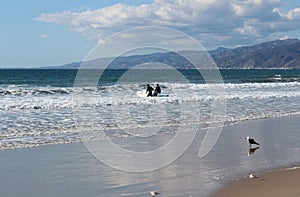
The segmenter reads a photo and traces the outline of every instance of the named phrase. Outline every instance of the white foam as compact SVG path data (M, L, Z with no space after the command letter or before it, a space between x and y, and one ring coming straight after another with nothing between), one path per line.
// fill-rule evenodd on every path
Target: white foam
M131 137L127 133L116 132L121 126L126 130L142 128L142 130L147 132L147 128L153 127L153 120L158 127L171 127L179 124L188 125L197 122L205 129L213 120L211 112L211 101L224 98L209 94L209 86L205 84L161 83L162 91L170 93L170 97L152 98L141 98L136 95L136 91L145 89L144 85L136 84L130 84L96 87L62 87L35 87L11 85L7 86L0 86L1 97L0 108L0 116L4 124L0 124L0 147L21 147L51 143L62 143L78 140L78 133L81 127L77 128L73 115L79 113L86 136L83 138L92 139L106 137ZM226 123L231 124L246 120L274 117L300 113L300 82L289 82L287 83L258 83L224 84L227 107ZM196 106L200 108L200 114L190 113L188 117L182 118L182 109L193 112ZM99 129L107 132L107 136L96 136ZM159 107L164 113L155 110L150 113L147 109ZM135 135L146 136L151 135L136 131ZM115 115L120 122L116 123ZM220 84L211 84L210 86L217 86Z

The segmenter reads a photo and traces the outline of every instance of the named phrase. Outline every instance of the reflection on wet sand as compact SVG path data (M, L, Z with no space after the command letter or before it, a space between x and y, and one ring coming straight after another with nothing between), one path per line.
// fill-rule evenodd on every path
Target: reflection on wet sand
M261 175L255 180L257 172L298 164L300 160L300 149L299 145L300 133L299 116L286 117L262 120L250 121L224 127L221 135L217 143L209 154L202 158L198 157L199 148L206 132L199 131L189 148L177 160L163 168L149 172L135 173L117 170L95 159L82 143L73 143L61 145L44 146L28 149L5 150L0 152L0 172L1 176L0 183L1 194L12 196L38 196L42 193L48 196L61 196L62 192L66 196L78 197L85 196L94 196L151 197L148 192L153 191L161 193L155 197L177 197L188 196L207 197L220 188L226 183L248 174L249 178L253 182L260 181ZM142 152L149 151L148 147L160 147L172 139L171 133L164 135L157 135L141 140L131 137L113 140L115 143L129 150ZM245 135L257 136L263 147L258 151L259 147L248 148L243 139ZM133 162L145 166L145 161L135 160L124 160L122 155L108 155L121 164L131 166ZM247 157L246 151L253 156ZM109 147L100 147L100 151ZM249 177L250 172L253 176Z
M259 149L261 147L256 147L254 148L249 148L248 151L248 156L249 156L255 153L255 151Z

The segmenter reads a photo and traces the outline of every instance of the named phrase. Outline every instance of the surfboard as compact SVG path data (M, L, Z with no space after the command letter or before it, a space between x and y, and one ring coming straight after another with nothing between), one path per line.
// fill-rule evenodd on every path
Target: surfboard
M157 96L159 97L169 97L169 94L167 93L162 93Z
M147 97L146 92L144 91L137 91L137 96L142 97Z
M147 98L147 95L145 91L137 91L137 96ZM169 97L169 94L167 93L163 93L161 94L160 94L157 96L148 97L148 98L163 97Z

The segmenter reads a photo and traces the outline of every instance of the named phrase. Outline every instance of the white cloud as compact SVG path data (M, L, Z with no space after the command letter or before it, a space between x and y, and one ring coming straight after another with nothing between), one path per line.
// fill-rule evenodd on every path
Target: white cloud
M244 1L238 0L233 0L231 1L232 7L236 15L237 16L249 18L256 18L262 20L268 20L272 19L277 18L277 16L273 11L274 7L282 5L280 4L282 3L278 0L242 0Z
M37 17L36 20L55 24L60 24L68 26L71 30L79 32L93 39L103 39L115 33L132 27L152 25L163 26L173 28L184 32L203 42L206 46L221 45L234 45L246 43L252 43L261 39L271 37L277 32L281 32L293 30L299 28L300 14L300 8L296 8L284 12L281 8L283 5L281 0L198 0L154 0L152 4L145 4L137 6L133 6L122 4L117 4L112 6L89 11L72 12L68 11L57 13L44 13Z
M284 37L280 37L279 40L285 40L290 38L287 36L282 36Z
M296 8L294 9L293 9L287 13L287 17L292 20L294 19L299 20L300 20L300 8Z

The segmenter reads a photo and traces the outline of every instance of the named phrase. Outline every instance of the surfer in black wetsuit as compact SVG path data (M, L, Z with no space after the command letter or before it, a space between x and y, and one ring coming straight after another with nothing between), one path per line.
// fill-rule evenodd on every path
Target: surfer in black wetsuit
M161 89L158 83L155 88L153 96L157 96L161 93Z
M147 83L147 87L146 91L147 97L151 96L152 98L153 94L152 96L152 92L154 89L148 84Z

